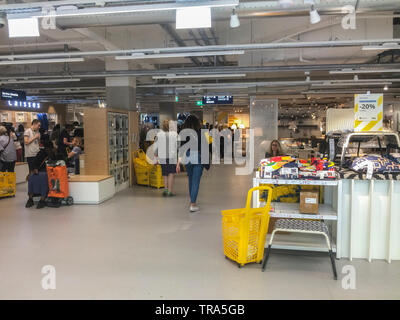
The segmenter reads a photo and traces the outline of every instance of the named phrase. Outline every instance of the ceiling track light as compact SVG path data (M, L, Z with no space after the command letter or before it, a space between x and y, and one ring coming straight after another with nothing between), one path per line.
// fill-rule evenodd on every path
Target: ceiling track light
M310 23L312 24L316 24L320 22L321 20L321 18L316 9L314 4L311 5L310 14Z
M237 14L236 13L235 7L232 11L232 14L230 20L230 27L232 28L236 28L240 26L240 22Z

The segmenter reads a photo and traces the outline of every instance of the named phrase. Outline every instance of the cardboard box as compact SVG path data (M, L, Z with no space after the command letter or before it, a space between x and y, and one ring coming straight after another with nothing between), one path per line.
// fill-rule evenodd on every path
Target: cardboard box
M319 191L315 190L311 190L309 191L301 191L300 194L300 213L313 214L318 214L319 202Z

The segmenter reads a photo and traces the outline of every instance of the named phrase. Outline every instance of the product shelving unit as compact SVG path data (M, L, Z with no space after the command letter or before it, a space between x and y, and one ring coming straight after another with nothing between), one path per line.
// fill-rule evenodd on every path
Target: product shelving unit
M306 219L314 219L323 220L329 223L331 235L332 249L340 259L341 235L341 197L337 196L341 194L341 180L308 180L264 179L255 177L253 180L253 187L257 187L261 184L292 185L324 186L324 204L319 204L319 214L301 214L299 211L299 203L291 203L271 202L271 208L270 217L279 218ZM325 252L327 251L325 239L305 234L298 234L294 235L282 234L277 233L274 238L274 243L272 248L277 249L312 251L320 251ZM260 207L261 203L259 199L259 191L254 193L253 202L253 207ZM270 235L267 235L266 243L268 243Z
M109 174L115 178L115 184L117 191L120 189L124 189L129 186L129 118L127 114L123 114L110 112L108 114L108 124L109 146Z
M138 149L138 121L139 117L138 113L133 111L104 108L85 108L84 117L85 158L85 174L90 176L95 175L109 175L115 178L115 191L117 192L127 188L133 184L133 171L132 152Z

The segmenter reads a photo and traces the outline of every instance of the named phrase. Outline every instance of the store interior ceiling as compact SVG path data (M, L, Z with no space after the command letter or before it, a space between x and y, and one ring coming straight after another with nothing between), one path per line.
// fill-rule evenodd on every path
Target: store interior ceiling
M354 93L385 92L385 103L400 102L400 0L305 0L253 1L248 0L232 1L222 0L200 1L184 0L179 1L91 0L34 1L0 1L0 82L2 87L25 90L32 100L58 102L81 105L94 105L106 100L106 78L135 77L137 108L142 112L158 112L159 102L174 102L178 96L177 111L199 110L195 103L205 95L234 95L234 106L218 106L216 110L242 112L248 110L251 97L279 99L281 117L312 113L331 107L341 108L352 107ZM212 28L176 29L174 6L211 3ZM56 12L54 25L41 25L39 37L9 38L7 18L41 16L44 12ZM348 12L346 6L355 7L355 29L346 29L341 25ZM318 23L310 23L310 9L316 9L321 19ZM241 25L233 29L230 25L231 16L236 13ZM71 9L75 14L63 14Z

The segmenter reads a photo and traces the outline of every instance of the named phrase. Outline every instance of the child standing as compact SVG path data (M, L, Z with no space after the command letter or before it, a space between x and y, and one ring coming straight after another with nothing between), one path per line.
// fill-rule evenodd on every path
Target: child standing
M73 171L76 175L80 174L80 161L79 157L82 151L80 147L81 143L81 141L79 137L74 137L72 141L72 149L73 150L68 153L69 167L74 169L74 171Z

